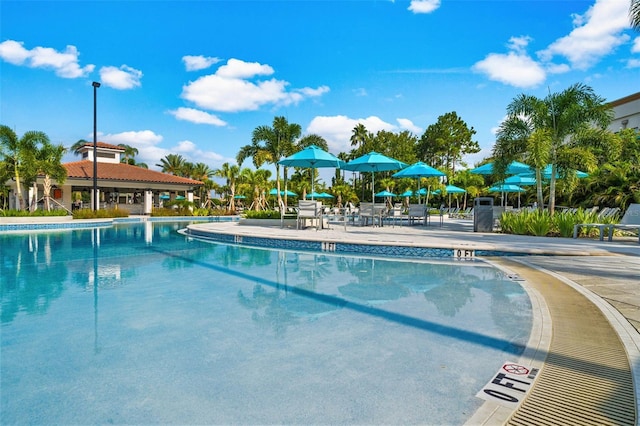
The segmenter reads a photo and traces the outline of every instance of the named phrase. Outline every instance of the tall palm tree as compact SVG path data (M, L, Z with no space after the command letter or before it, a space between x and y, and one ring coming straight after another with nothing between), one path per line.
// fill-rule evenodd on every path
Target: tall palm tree
M211 179L214 175L214 171L205 163L200 162L193 165L191 177L192 179L199 180L205 184L199 188L199 194L201 205L206 204L209 198L209 192L212 188L211 184L210 186Z
M228 163L224 163L221 168L214 171L214 176L219 177L225 179L228 190L229 191L228 196L229 198L228 207L230 211L235 211L235 198L236 183L239 177L240 173L240 167L237 165L231 165Z
M29 172L29 168L33 166L32 160L37 144L43 141L48 141L48 137L44 132L36 131L27 131L20 139L11 128L5 125L0 125L0 158L13 176L16 183L16 189L18 200L18 209L23 209L25 204L22 189L21 175L24 173L28 176Z
M168 154L159 161L161 162L155 165L161 168L162 172L167 173L178 176L181 176L187 163L186 159L179 154Z
M269 180L271 176L271 170L261 169L254 170L247 168L243 168L240 173L244 184L251 190L253 194L250 209L256 210L261 210L266 208L266 200L265 195L269 189Z
M75 155L79 155L81 150L86 144L92 143L88 141L83 139L80 139L69 148L69 150L73 152Z
M44 175L43 187L44 210L50 211L50 197L53 179L59 185L63 184L67 176L66 168L62 164L62 158L66 152L66 148L62 145L54 145L49 142L48 138L41 140L39 146L37 146L33 156L34 164L32 169L35 173L33 179L34 187L36 184L36 179L37 175ZM32 208L35 209L37 199L32 204ZM34 188L34 194L37 194L37 188Z
M255 128L252 134L252 144L241 147L236 159L240 167L246 158L251 157L256 168L260 167L265 163L274 164L276 172L276 183L278 202L279 206L282 202L280 179L280 168L279 161L294 152L294 141L300 137L302 131L300 124L290 123L285 117L279 116L274 118L272 126L263 125Z
M121 163L135 165L135 156L138 155L139 151L138 149L129 145L121 143L117 145L123 149L124 149L124 155L121 159Z
M611 121L612 111L603 98L595 94L592 88L583 84L576 84L559 93L551 93L542 100L534 96L522 94L513 99L507 108L507 117L498 130L496 143L492 154L496 158L494 170L497 175L504 175L507 165L514 160L530 159L537 169L545 166L545 159L552 165L550 183L549 209L552 214L555 208L556 181L558 172L568 173L587 163L592 163L593 157L583 144L578 143L577 139L588 126L606 128Z

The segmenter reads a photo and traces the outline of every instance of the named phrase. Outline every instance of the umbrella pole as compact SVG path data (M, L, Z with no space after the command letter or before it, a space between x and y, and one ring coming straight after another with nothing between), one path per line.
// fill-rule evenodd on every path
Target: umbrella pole
M420 204L420 191L421 179L422 178L418 177L418 204Z

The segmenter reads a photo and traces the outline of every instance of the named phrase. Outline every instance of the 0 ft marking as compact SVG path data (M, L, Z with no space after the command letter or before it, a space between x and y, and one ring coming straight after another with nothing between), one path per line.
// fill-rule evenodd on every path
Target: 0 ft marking
M475 252L474 250L466 249L455 249L454 252L455 257L459 259L463 259L474 258L475 256Z

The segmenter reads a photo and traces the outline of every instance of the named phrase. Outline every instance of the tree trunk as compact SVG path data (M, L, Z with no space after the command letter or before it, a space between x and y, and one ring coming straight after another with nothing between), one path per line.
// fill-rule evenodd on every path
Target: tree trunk
M553 216L555 209L555 197L556 177L556 173L557 167L555 163L555 161L552 165L551 172L550 184L549 205L549 212L551 216Z

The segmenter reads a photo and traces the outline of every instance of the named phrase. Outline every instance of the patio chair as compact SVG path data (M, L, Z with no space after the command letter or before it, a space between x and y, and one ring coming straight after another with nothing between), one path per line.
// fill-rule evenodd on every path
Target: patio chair
M408 220L410 225L414 224L415 220L422 220L425 225L427 224L428 213L427 212L427 206L424 204L409 204L408 209Z
M322 203L318 201L312 200L300 200L298 203L297 230L301 228L301 225L306 224L306 220L310 220L312 224L311 226L315 226L317 230L323 227ZM315 221L318 223L314 225Z

